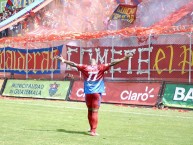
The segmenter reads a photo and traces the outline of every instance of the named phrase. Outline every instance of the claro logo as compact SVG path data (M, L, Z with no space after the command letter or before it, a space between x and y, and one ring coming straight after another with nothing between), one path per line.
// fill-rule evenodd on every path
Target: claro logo
M147 98L153 98L154 96L155 95L151 94L154 90L154 88L149 89L148 86L146 86L145 91L144 93L135 92L131 90L124 90L120 95L121 100L132 100L139 101L137 100L145 101L149 99Z
M78 97L85 97L84 90L81 88L77 90L76 95Z

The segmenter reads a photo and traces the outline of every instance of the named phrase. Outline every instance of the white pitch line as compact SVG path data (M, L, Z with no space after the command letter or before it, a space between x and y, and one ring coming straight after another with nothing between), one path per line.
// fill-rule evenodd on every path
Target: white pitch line
M107 112L118 113L129 114L140 115L149 116L164 117L170 117L175 118L173 117L180 118L184 118L189 119L187 118L192 119L193 117L193 116L178 116L162 115L155 114L143 113L135 112L121 111L109 110L101 109L100 112ZM8 103L17 104L21 104L35 106L51 107L56 108L63 108L72 109L81 110L85 110L88 108L84 107L86 108L74 107L58 106L52 105L38 104L26 103L22 102L24 103L18 102L5 102Z

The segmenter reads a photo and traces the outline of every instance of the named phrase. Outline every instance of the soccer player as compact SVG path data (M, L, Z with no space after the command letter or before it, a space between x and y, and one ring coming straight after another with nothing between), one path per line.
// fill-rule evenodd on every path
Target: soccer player
M84 87L85 99L88 110L88 120L90 127L90 128L89 132L91 136L97 136L96 130L98 123L98 112L100 105L101 98L102 92L103 94L105 90L104 87L104 73L110 69L110 67L115 65L123 61L129 59L127 58L132 57L132 54L128 54L123 57L124 58L117 59L110 63L97 65L96 60L92 58L89 65L79 64L77 64L74 62L66 60L62 57L61 56L55 57L62 62L67 64L73 67L75 67L83 74L84 82Z

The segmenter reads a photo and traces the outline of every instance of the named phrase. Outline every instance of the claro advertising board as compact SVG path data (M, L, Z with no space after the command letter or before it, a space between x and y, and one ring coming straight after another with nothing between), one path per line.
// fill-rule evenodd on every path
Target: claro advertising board
M161 83L149 83L127 82L105 82L105 88L106 92L104 94L103 92L102 102L109 103L131 104L141 105L145 105L152 106L156 105L158 98L161 86ZM83 81L75 81L72 87L72 90L69 96L70 101L71 100L78 101L83 101L85 100L85 96L83 88Z

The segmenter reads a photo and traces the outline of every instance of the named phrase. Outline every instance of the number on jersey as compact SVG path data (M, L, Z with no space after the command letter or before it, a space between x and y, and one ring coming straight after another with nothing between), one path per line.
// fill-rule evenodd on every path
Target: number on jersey
M88 81L96 81L98 74L98 72L88 72L89 76L87 80ZM92 78L93 78L93 79L92 80Z

